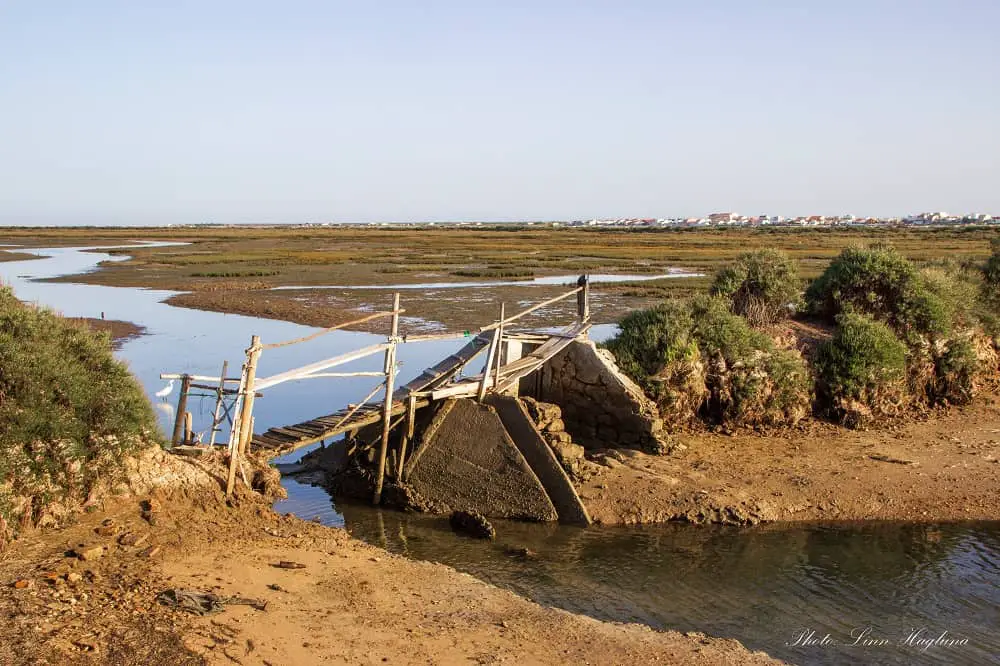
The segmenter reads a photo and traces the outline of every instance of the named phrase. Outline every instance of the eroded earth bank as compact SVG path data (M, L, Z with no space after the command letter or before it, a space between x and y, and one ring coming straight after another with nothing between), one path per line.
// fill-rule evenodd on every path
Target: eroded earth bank
M390 663L620 663L760 664L778 663L762 653L751 653L736 641L604 622L538 605L442 565L408 560L352 539L347 533L272 512L268 499L242 488L228 507L220 489L225 474L221 461L208 457L194 459L149 452L131 471L131 489L147 492L109 498L68 528L25 533L0 559L0 612L5 620L0 625L1 663L225 664ZM223 602L221 612L200 616L163 604L158 594L175 589L217 594Z

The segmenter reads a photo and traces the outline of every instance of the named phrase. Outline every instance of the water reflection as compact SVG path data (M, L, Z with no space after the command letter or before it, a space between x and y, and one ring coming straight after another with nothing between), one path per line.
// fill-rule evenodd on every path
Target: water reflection
M639 528L579 528L499 522L496 543L476 541L454 535L443 518L378 511L367 506L337 502L336 509L353 535L412 558L438 561L548 605L612 621L640 622L659 628L702 631L710 635L738 638L750 647L796 663L811 664L875 663L884 664L983 664L1000 655L1000 590L997 586L1000 524L923 525L887 524L767 526L751 529L670 525ZM892 638L892 646L806 648L787 645L804 627L850 642L851 632L869 626L873 635ZM931 649L924 653L898 643L913 629L925 628L970 638L967 646ZM526 558L519 553L525 548L532 552Z

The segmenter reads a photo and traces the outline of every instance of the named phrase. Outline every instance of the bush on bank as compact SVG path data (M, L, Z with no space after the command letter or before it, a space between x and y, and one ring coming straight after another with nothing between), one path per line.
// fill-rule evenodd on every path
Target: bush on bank
M815 363L818 405L830 416L850 427L864 427L880 417L894 416L903 408L907 391L906 380L907 349L888 326L865 315L843 314L838 317L838 326L832 338L818 349Z
M778 350L767 336L751 328L744 318L730 312L728 303L723 299L702 297L692 300L669 301L653 308L632 313L621 321L619 335L604 344L615 356L621 368L642 386L658 404L664 419L677 425L700 418L709 423L724 425L792 425L808 413L811 396L809 373L802 359L793 352Z
M92 332L45 309L32 307L19 302L10 288L0 286L0 545L16 527L39 522L52 502L84 500L97 479L116 473L125 457L157 437L154 413L142 390L127 368L112 357L110 339L107 334Z
M711 290L712 295L729 299L731 312L742 316L754 327L764 326L790 317L800 297L799 281L795 264L787 254L775 249L763 249L740 255L734 263L721 269L716 275Z
M922 336L944 335L949 332L948 309L941 297L928 289L917 268L891 246L877 243L867 248L846 248L806 290L805 297L809 313L833 324L838 316L846 312L853 312L867 315L890 326L898 335L909 342L915 342Z
M816 394L815 411L854 428L897 414L907 405L967 404L987 380L997 380L1000 362L1000 238L992 243L992 256L984 265L943 260L919 268L888 245L845 249L809 287L804 297L810 314L837 325L832 339L819 348L811 370L797 353L777 348L770 338L749 326L748 319L770 323L799 298L794 291L793 271L778 253L749 253L719 273L711 291L719 297L671 301L623 318L618 336L606 344L624 369L657 401L666 422L687 423L698 418L711 423L742 425L794 423L809 411L809 395ZM777 276L783 276L791 291L777 289Z

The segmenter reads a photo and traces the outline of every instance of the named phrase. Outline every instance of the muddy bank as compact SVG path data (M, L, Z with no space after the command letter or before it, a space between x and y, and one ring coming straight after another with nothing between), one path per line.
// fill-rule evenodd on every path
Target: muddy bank
M209 465L197 471L204 484L175 492L164 490L109 502L66 529L29 533L0 559L0 612L10 620L0 624L0 641L25 663L203 664L208 663L278 664L343 663L451 663L517 661L528 663L648 663L761 664L777 662L760 653L751 653L735 641L656 631L641 626L607 623L540 606L438 564L413 562L359 542L342 531L275 514L261 497L243 491L228 508L219 490L220 470ZM254 601L254 605L227 605L220 614L198 617L156 602L159 592L177 587ZM175 463L196 470L202 463L193 459ZM281 560L302 566L275 567Z
M589 456L602 468L577 488L594 522L605 524L635 524L677 520L696 523L753 524L766 521L862 520L902 520L924 522L1000 519L1000 399L988 394L967 407L941 411L921 420L910 420L879 431L853 431L811 420L792 431L774 435L748 433L675 435L673 454L665 456L647 455L637 451L611 450Z
M4 250L0 249L0 262L19 261L24 261L43 258L37 255L13 250Z
M391 309L392 289L294 289L274 291L260 285L243 285L238 288L205 289L178 294L167 299L168 304L180 307L281 320L310 326L325 327L354 319L374 310ZM402 305L407 311L401 326L404 333L453 332L489 324L497 318L501 304L506 302L509 312L512 303L535 303L565 292L568 287L558 286L509 286L402 290ZM637 290L623 284L594 284L591 293L591 307L595 323L613 323L632 310L656 303L655 288L661 281L654 281ZM575 303L558 303L524 319L525 326L548 326L555 319L574 317ZM349 328L358 331L385 334L386 323L376 321ZM692 282L700 278L666 279L661 282Z
M112 340L113 346L117 351L125 343L146 334L146 328L127 321L85 317L68 318L75 323L81 324L94 331L108 332Z

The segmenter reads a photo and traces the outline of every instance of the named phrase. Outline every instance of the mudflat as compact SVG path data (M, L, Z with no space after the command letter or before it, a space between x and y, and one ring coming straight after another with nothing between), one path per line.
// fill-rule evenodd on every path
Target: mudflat
M997 232L984 228L721 229L595 229L532 225L441 226L261 228L8 229L0 240L29 247L127 244L140 240L183 242L187 245L112 249L126 260L105 263L100 270L57 280L118 286L151 287L182 292L168 301L179 306L280 319L322 327L357 318L358 312L390 305L392 285L474 282L512 282L539 277L566 276L569 280L582 273L652 277L678 270L710 277L678 277L596 284L591 288L594 323L611 323L629 311L671 297L705 291L715 270L747 250L769 247L783 250L796 260L803 281L815 277L842 248L879 241L890 242L915 262L943 258L981 260L988 256L988 240ZM502 285L487 287L411 289L403 291L403 308L425 328L460 330L494 321L502 302L538 301L559 292L562 287ZM561 314L555 307L524 323L544 323ZM370 286L384 289L323 289L319 286ZM301 288L270 292L276 286ZM384 332L376 322L366 329ZM419 324L408 319L403 327Z
M696 523L751 524L770 521L883 520L929 521L997 520L1000 503L1000 399L994 394L983 394L970 406L938 410L928 415L911 417L872 431L856 431L809 419L796 428L765 435L746 430L727 433L695 432L674 435L678 448L669 456L651 456L635 451L615 450L596 457L606 468L577 488L594 521L605 524L630 524L678 520Z

